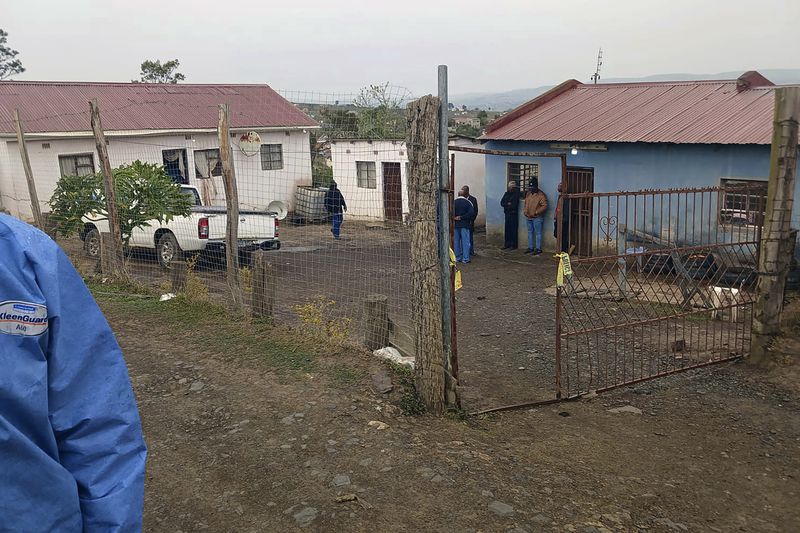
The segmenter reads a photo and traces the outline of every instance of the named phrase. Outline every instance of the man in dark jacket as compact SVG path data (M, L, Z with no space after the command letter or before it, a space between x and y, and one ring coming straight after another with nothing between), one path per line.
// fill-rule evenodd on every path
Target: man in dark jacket
M470 263L470 240L469 231L471 222L474 220L474 210L471 202L467 199L465 190L462 188L459 192L459 197L455 199L453 208L454 222L454 250L457 262Z
M519 223L518 214L520 199L520 192L515 181L508 182L508 189L503 196L500 203L504 210L505 218L505 240L503 250L510 249L516 249L518 246L518 227Z
M570 214L571 200L566 199L562 201L562 196L566 194L560 182L557 188L559 194L554 215L554 236L558 241L558 229L559 219L562 225L562 235L561 242L558 246L560 251L569 253L570 229Z
M332 226L331 231L336 240L340 240L340 229L343 219L343 212L347 212L347 208L345 200L335 181L332 181L326 194L325 199L325 207L331 219Z
M464 185L463 189L465 193L465 197L469 200L473 207L473 211L474 211L469 230L470 236L470 255L475 255L474 239L475 221L478 215L478 202L476 198L470 194L470 190L468 185Z

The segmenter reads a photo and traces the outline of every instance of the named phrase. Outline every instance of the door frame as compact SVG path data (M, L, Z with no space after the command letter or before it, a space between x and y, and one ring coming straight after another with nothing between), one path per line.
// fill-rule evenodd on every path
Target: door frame
M381 161L383 208L383 216L386 221L402 222L403 216L403 190L402 167L402 162L392 161ZM396 177L398 185L396 192L388 189L387 168L396 168ZM391 203L396 205L390 206L389 194L396 194L396 199L392 199ZM396 216L390 216L390 210L392 215L396 214Z
M596 230L593 226L593 198L579 198L571 201L575 203L570 209L569 240L570 244L575 246L574 253L581 257L590 257L592 253L593 232ZM594 193L594 167L566 166L567 189L568 193ZM590 172L590 176L583 176L583 180L587 178L588 188L585 183L573 186L580 179L573 173Z

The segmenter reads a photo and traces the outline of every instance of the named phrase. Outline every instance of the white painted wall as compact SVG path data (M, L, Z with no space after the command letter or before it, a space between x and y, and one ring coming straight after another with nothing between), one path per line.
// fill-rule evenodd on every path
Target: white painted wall
M337 140L331 142L331 155L333 166L333 176L343 194L348 207L347 216L354 219L371 220L384 220L383 183L383 162L400 163L402 190L402 208L404 221L408 214L408 200L406 170L408 160L405 141L395 141ZM356 161L368 161L376 163L376 189L358 187Z
M377 220L384 220L383 193L383 162L401 162L401 173L403 200L403 215L405 220L408 214L407 168L408 156L404 141L393 141L339 140L331 142L331 154L333 165L333 176L344 196L348 206L348 215L354 219ZM485 185L484 180L485 164L483 155L458 152L456 156L456 190L460 189L465 184L469 185L471 194L479 200L479 215L475 225L482 226L485 222ZM376 189L370 189L357 187L357 161L371 161L376 163ZM458 139L450 142L478 147L481 145L475 141Z
M265 209L272 200L281 200L293 210L296 186L311 184L311 167L309 134L298 131L259 132L263 144L281 144L283 148L283 170L261 170L260 155L247 156L238 149L238 135L230 140L234 146L233 157L241 208L247 209ZM110 137L108 147L109 156L112 168L138 159L144 162L163 164L162 150L185 148L187 152L190 185L200 186L200 181L195 177L193 151L219 147L216 133L192 134L189 140L183 135L125 137ZM46 202L51 197L60 174L58 155L93 153L96 171L100 169L93 138L71 139L32 139L27 142L29 155L43 213L51 210ZM16 140L0 141L0 203L13 215L29 221L32 217L24 173ZM214 177L217 194L214 204L225 205L222 177ZM43 143L48 143L50 148L44 148Z

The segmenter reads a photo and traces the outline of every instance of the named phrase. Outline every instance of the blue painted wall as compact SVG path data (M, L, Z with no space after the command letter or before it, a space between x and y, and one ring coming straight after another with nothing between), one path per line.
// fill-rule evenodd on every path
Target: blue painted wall
M608 192L654 188L701 187L718 186L721 178L767 180L769 173L770 146L757 145L688 145L633 143L607 143L608 150L604 152L579 151L578 155L567 154L567 165L594 168L594 192ZM486 225L487 237L490 244L501 245L503 241L504 215L499 203L506 187L507 162L534 162L539 164L540 172L539 186L549 198L550 207L546 215L544 232L546 245L554 249L553 218L557 195L557 186L561 179L560 158L524 158L486 155ZM489 141L484 148L502 150L551 152L548 142ZM800 179L797 179L793 215L793 227L800 227ZM520 246L524 247L527 239L524 219L520 213Z

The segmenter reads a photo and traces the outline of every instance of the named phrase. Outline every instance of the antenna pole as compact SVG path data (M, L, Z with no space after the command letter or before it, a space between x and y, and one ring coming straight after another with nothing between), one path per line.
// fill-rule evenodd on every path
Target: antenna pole
M595 85L600 78L600 69L601 71L603 52L601 47L598 52L597 60L596 69L595 73L590 77Z

